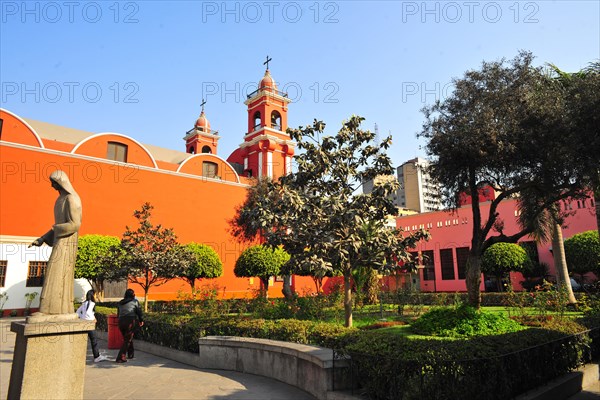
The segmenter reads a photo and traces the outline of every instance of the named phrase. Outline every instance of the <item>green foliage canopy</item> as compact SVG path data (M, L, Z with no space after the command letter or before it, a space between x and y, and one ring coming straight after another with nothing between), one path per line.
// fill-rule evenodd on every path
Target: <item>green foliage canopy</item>
M255 245L244 250L236 262L234 269L234 274L239 277L258 277L262 283L265 296L268 285L268 281L271 276L279 275L282 267L290 260L290 255L281 248L271 248L261 245Z
M147 306L148 293L151 287L161 285L173 278L180 275L183 268L190 263L190 254L179 246L173 229L165 228L161 225L154 225L151 221L153 206L146 201L140 210L135 210L133 215L138 222L138 227L134 230L127 225L122 238L119 252L115 251L112 261L116 267L111 275L113 279L126 278L132 283L140 285L144 291L146 312Z
M223 273L223 266L219 256L213 248L205 244L199 244L191 242L183 246L191 253L191 259L180 271L178 276L188 281L193 291L195 286L196 279L206 278L210 279L220 277Z
M75 278L82 278L87 279L97 293L102 294L105 280L111 273L110 269L114 266L110 262L110 255L111 249L120 245L119 237L90 234L78 237L78 250L75 265Z
M554 97L561 100L563 108L558 115L560 116L558 123L550 119L544 118L544 122L557 132L562 140L556 148L562 148L566 155L564 159L570 163L571 167L577 169L577 179L582 181L587 189L592 190L596 199L600 198L600 146L600 87L600 61L596 60L580 71L570 73L562 71L557 66L551 65L550 82L549 86L554 89ZM600 204L597 200L595 204L596 212L597 230L600 231ZM547 128L541 124L543 128Z
M587 231L575 235L565 240L564 244L567 262L571 271L582 274L590 272L600 273L600 243L599 236L597 231Z
M544 225L540 220L549 216L547 212L558 200L580 195L584 186L578 170L573 167L570 139L565 136L565 121L560 119L565 109L562 96L556 96L557 91L541 67L533 67L533 54L521 51L514 59L508 61L484 62L479 70L467 71L463 78L454 80L454 91L445 99L423 109L426 118L420 137L427 139L426 151L431 158L430 177L442 187L442 199L447 206L454 208L460 205L460 196L464 193L471 197L473 232L468 260L466 281L470 304L479 308L481 301L479 289L481 282L481 258L485 250L496 242L514 243ZM505 232L498 209L501 202L517 195L523 202L522 227L517 232ZM492 188L499 194L491 203L488 212L484 216L479 204L479 192L488 187Z
M310 273L317 277L340 274L344 276L346 327L352 324L351 272L362 265L383 270L402 261L409 261L411 257L407 250L414 247L418 241L428 236L423 230L409 236L386 225L386 217L398 214L390 196L399 186L393 176L395 171L386 152L391 143L391 137L386 138L379 143L375 143L375 133L360 128L364 118L352 116L335 135L325 135L325 122L314 120L312 125L288 130L288 134L297 144L299 151L295 158L297 171L284 176L277 181L265 183L267 196L257 196L253 206L241 210L242 216L241 220L254 221L255 230L260 230L267 245L273 247L281 245L291 254L291 259L286 268L290 273ZM368 194L360 194L363 183L378 178L372 192ZM371 226L368 239L364 227L368 222Z
M488 273L498 276L500 276L511 271L521 272L527 269L531 262L527 251L522 247L517 244L511 243L496 243L487 248L482 258L482 271Z

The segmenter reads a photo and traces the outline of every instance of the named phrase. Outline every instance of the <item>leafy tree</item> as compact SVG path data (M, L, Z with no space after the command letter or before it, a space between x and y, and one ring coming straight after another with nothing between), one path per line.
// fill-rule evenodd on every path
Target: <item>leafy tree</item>
M319 294L323 292L323 282L326 277L330 278L334 276L333 270L324 268L319 268L319 265L315 265L310 263L304 263L293 270L294 275L310 277L313 281L315 285L316 293ZM291 269L291 263L287 263L283 268L282 273L290 275L292 274Z
M541 243L552 239L553 257L559 285L566 290L570 303L576 303L571 284L562 235L562 226L569 213L559 202L549 203L549 199L556 199L559 193L568 193L573 197L566 200L587 199L590 189L598 188L598 175L599 167L597 154L600 150L598 139L600 132L600 121L594 107L590 108L590 104L600 105L600 88L599 69L588 69L572 74L566 73L551 65L550 72L543 74L538 84L532 91L528 105L528 114L522 125L538 139L538 143L527 153L522 156L530 162L532 174L536 176L537 184L521 191L519 201L521 212L519 220L523 226L534 224L533 234ZM542 213L536 212L537 205L542 203L550 204Z
M151 212L154 207L147 202L142 205L141 210L136 210L133 214L139 225L135 231L127 225L121 241L121 254L117 255L113 261L117 267L112 275L113 279L126 277L130 283L141 285L144 292L145 312L148 307L148 294L151 287L161 285L181 274L182 268L190 262L189 253L183 250L177 243L177 237L172 229L165 228L161 225L153 225L151 221Z
M363 288L364 292L364 299L367 304L375 304L379 301L380 283L378 271L374 269L371 269L368 277Z
M195 287L195 282L197 279L206 278L210 279L220 277L223 273L222 263L219 256L213 248L205 244L199 244L191 242L183 246L185 249L191 253L191 259L189 263L185 263L184 268L180 271L178 276L184 279L190 284L192 292L193 294Z
M600 95L600 61L597 60L578 72L570 73L565 72L551 64L552 73L550 77L555 89L554 96L563 99L564 109L560 114L562 122L560 129L564 142L565 150L569 152L567 159L572 162L573 166L579 169L579 177L583 179L588 189L592 190L596 199L600 199L600 150ZM596 200L595 205L598 232L600 232L600 204Z
M261 288L263 293L263 297L268 298L268 282L271 276L276 276L280 274L280 269L290 260L290 255L281 248L271 248L261 245L255 245L244 250L236 262L234 269L234 274L239 277L258 277L261 282Z
M252 186L248 189L246 198L243 204L237 207L235 215L229 222L230 226L230 233L242 243L253 244L262 242L264 237L263 233L267 230L273 229L274 219L264 219L256 218L257 212L264 215L264 207L269 204L276 204L279 200L278 193L270 190L273 181L268 177L261 177L261 179L255 180ZM284 281L283 290L283 295L290 300L293 296L290 277L291 272L284 269L281 272ZM311 271L301 271L300 275L309 275Z
M109 263L111 248L120 246L120 241L118 237L91 234L78 237L78 250L75 265L75 278L83 278L87 280L95 291L98 299L102 300L104 291L104 282L110 274L110 270L113 266Z
M371 194L360 194L363 182L393 175L394 169L385 151L390 146L391 138L387 138L380 143L374 143L375 133L359 129L363 118L353 115L335 136L323 136L325 127L323 122L315 120L311 126L287 130L301 152L295 158L298 171L282 177L277 182L266 182L268 196L262 197L255 207L247 211L258 225L271 227L262 232L266 243L270 246L283 245L286 251L292 256L288 265L290 271L314 271L321 276L328 272L344 276L344 302L346 327L352 325L352 301L351 284L352 272L363 265L384 270L397 262L409 260L410 256L406 249L415 247L417 242L428 235L423 231L410 235L403 235L401 231L386 226L386 216L398 214L389 196L397 188L398 182L394 178L377 180ZM364 226L367 222L372 224L372 237L368 241Z
M354 284L354 288L356 292L356 301L359 305L368 304L375 304L377 301L377 296L379 283L377 267L375 269L370 265L360 265L351 272ZM371 241L378 233L375 229L376 226L373 222L369 221L362 228L362 232L365 241Z
M498 284L500 285L503 277L509 276L509 271L521 272L525 271L529 266L531 261L525 249L517 244L511 243L495 243L486 249L482 258L482 271L486 273L494 275L498 278ZM501 290L501 286L497 289Z
M271 228L269 221L261 220L257 220L254 216L251 211L258 207L262 207L266 203L265 198L271 197L270 201L276 201L277 193L270 191L272 180L268 177L261 177L261 179L254 179L252 185L248 189L244 203L237 207L235 215L229 222L231 235L243 243L255 243L261 239L265 230Z
M449 208L458 208L461 193L470 196L473 225L470 253L468 257L466 282L469 304L480 307L481 259L486 249L495 243L504 242L515 243L521 238L534 232L545 211L554 206L558 200L581 194L581 182L572 180L572 170L565 169L566 162L560 146L564 140L559 137L557 128L546 131L539 125L539 115L554 115L551 121L556 121L561 104L552 102L552 96L546 85L547 81L542 69L533 67L531 53L522 52L511 61L484 62L480 70L467 71L462 79L454 79L454 92L447 98L423 109L426 119L420 136L427 139L426 151L432 159L429 173L441 186L442 198ZM505 233L497 209L502 201L519 195L527 201L527 219L523 218L523 225L517 233ZM499 195L491 202L488 215L482 215L478 197L480 190L486 187L492 187Z
M593 272L600 275L600 243L599 236L597 231L588 231L576 234L565 240L564 244L567 262L570 266L572 271L579 274L584 274L588 272Z
M549 205L544 211L540 212L535 211L538 204L543 203L548 196L552 196L552 194L536 192L528 190L523 192L518 201L520 212L518 217L518 221L521 226L529 226L533 228L530 234L538 243L546 243L551 241L552 245L554 266L557 274L557 282L565 291L568 297L568 301L574 305L577 301L573 292L564 251L564 245L562 237L562 226L569 213L562 209L559 202Z

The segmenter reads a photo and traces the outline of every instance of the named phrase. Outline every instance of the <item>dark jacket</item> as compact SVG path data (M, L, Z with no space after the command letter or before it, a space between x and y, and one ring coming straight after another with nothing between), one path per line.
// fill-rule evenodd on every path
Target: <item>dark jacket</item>
M135 299L123 299L118 303L117 310L117 314L119 318L126 317L130 317L137 318L141 323L143 320L142 312L141 307L138 300L134 298Z

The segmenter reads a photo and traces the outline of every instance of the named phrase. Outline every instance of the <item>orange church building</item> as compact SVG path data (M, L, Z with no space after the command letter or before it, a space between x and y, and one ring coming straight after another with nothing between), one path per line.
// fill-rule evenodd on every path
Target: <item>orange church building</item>
M286 133L289 98L280 92L267 69L257 89L247 98L248 132L240 136L241 146L225 159L218 154L219 133L212 130L203 106L200 114L192 129L184 134L185 151L171 150L141 143L133 137L115 132L92 133L54 125L21 117L6 110L0 110L0 153L1 175L0 210L0 290L10 297L4 309L24 308L24 293L41 291L41 277L51 250L47 246L27 248L28 244L48 230L53 223L52 209L57 193L51 188L48 177L56 169L64 170L81 198L83 206L83 220L79 235L100 234L121 237L126 225L135 226L133 212L149 201L154 207L152 218L153 223L173 228L181 243L195 242L208 244L216 250L223 262L224 276L213 280L202 280L200 284L218 285L220 297L237 297L252 296L252 291L259 288L259 279L234 277L233 270L235 262L245 247L229 235L229 222L237 206L243 202L252 177L269 176L275 178L289 172L295 144ZM175 299L178 291L189 292L189 286L184 280L173 280L164 285L151 288L149 299ZM311 278L292 277L292 285L301 293L305 287L314 288ZM269 296L281 296L282 282L273 279L269 288ZM138 295L144 294L140 288L133 285Z

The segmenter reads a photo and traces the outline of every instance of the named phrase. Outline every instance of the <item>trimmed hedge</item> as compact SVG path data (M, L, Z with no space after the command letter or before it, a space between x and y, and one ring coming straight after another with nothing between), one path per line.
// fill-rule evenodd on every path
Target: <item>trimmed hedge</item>
M467 340L410 339L396 335L388 330L370 331L346 335L345 349L340 352L351 357L355 372L354 381L358 382L373 399L436 399L468 399L497 400L510 398L534 388L576 368L591 357L589 350L589 338L587 334L568 336L585 329L572 321L552 327L563 331L536 328L502 335L477 337Z
M383 300L385 304L414 304L446 306L450 306L459 303L468 303L468 294L464 292L431 292L409 293L398 294L393 292L383 293ZM481 292L481 306L506 306L510 301L511 294L507 292ZM576 291L575 295L576 299L580 300L584 294ZM515 292L519 294L524 292ZM398 297L402 297L401 301Z
M136 334L136 338L167 347L194 353L199 353L198 338L206 336L238 336L271 339L306 344L311 344L326 347L333 347L339 342L337 338L349 332L353 332L357 329L320 322L289 319L272 320L244 318L216 318L212 319L200 318L194 315L175 315L152 313L147 313L144 319L144 324ZM107 307L96 307L97 330L108 331L106 315L116 314L116 309Z

